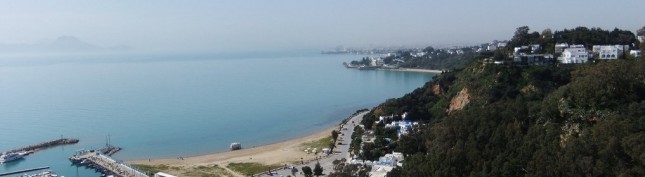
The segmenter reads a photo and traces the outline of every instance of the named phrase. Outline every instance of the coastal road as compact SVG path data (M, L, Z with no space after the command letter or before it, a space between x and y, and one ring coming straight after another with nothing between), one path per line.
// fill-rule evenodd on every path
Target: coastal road
M308 166L314 169L316 163L319 162L323 168L323 172L325 175L330 173L333 169L333 161L338 159L339 160L343 158L351 160L349 149L349 145L351 142L351 135L354 131L354 127L360 123L364 115L368 113L368 110L352 117L346 124L342 126L338 126L336 130L340 130L340 134L336 145L335 152L327 157L323 157L318 160L314 160L309 162L305 162L305 164L295 165L299 172L299 173L296 173L296 176L305 176L300 174L303 166ZM290 169L285 169L281 170L275 171L272 176L284 176L285 177L289 175L293 176ZM261 176L271 176L267 174L260 175ZM343 143L339 146L338 143Z

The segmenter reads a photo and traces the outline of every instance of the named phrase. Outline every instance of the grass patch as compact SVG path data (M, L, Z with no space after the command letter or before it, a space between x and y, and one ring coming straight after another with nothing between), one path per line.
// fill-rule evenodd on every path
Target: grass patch
M316 148L318 153L322 152L322 149L325 148L329 148L331 143L332 143L332 139L331 135L321 139L320 139L316 141L307 142L302 144L302 146L301 150L303 150L303 151L308 148L312 148L310 149ZM331 134L331 132L329 133Z
M219 165L212 165L210 166L200 166L194 167L189 170L188 171L183 173L183 176L200 177L220 177L233 176L230 172L223 168L218 166Z
M172 170L178 170L182 169L178 167L173 167L166 165L145 165L133 164L133 166L134 166L145 172L149 174L153 174L159 172L167 171Z
M266 165L258 163L231 163L227 165L227 169L228 168L234 171L238 172L243 175L256 174L280 167L283 167L280 165Z
M182 174L176 176L191 177L221 177L234 176L230 172L223 168L217 165L190 167L179 167L164 165L133 165L144 171L148 174L151 175L158 172L163 172L173 174Z

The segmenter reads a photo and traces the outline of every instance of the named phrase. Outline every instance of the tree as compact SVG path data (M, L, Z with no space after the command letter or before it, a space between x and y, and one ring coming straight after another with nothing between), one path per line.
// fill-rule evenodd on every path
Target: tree
M294 166L291 170L291 171L294 177L295 175L296 177L296 173L298 172L298 169L295 167Z
M511 47L516 46L528 45L529 43L529 30L530 30L528 26L523 26L517 28L515 33L510 42L510 45Z
M331 134L334 142L336 141L339 135L339 134L336 130L332 130Z
M317 162L313 170L314 174L314 175L318 176L323 175L323 169L320 164L321 163Z
M302 166L302 172L304 173L305 177L312 177L313 175L312 169L308 166L304 166L303 168Z
M637 30L637 35L642 36L644 36L645 34L645 27L644 25L641 29Z

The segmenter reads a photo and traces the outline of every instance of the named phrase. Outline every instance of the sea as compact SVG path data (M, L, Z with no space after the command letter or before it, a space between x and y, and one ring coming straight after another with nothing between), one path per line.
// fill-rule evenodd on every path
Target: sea
M422 73L346 69L341 63L359 59L362 55L323 55L313 51L282 52L171 54L121 53L115 54L62 54L58 55L0 56L0 152L11 149L65 137L81 139L78 144L55 147L38 151L21 160L0 165L0 173L38 167L48 166L60 175L70 177L92 177L101 175L91 169L73 166L67 159L78 150L101 148L108 142L124 149L113 156L117 160L134 160L185 157L227 151L231 142L240 142L244 148L274 143L320 131L335 125L359 109L371 108L388 99L402 96L432 80L434 74Z

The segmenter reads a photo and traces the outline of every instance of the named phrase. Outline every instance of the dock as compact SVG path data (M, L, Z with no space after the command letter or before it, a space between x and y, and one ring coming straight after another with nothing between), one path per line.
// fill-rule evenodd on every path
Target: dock
M27 169L21 170L9 172L4 173L0 173L0 176L6 176L16 174L24 173L29 172L42 170L51 168L47 166L44 167L42 167Z
M71 164L77 165L84 166L95 169L96 171L101 173L107 176L112 175L116 177L149 177L143 172L134 167L124 163L123 161L117 160L112 159L112 158L97 151L92 151L82 150L77 152L76 154L68 159L73 163Z
M54 140L41 143L32 145L25 147L14 149L8 151L5 153L20 152L34 152L39 150L42 149L53 147L61 145L74 144L78 143L79 141L78 139L70 138L62 138L60 139Z

